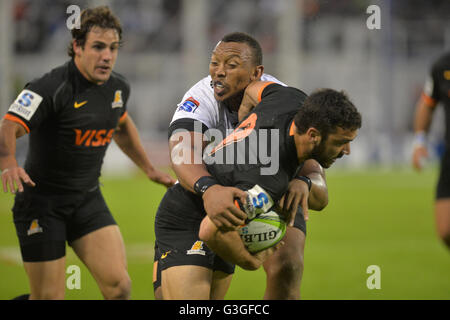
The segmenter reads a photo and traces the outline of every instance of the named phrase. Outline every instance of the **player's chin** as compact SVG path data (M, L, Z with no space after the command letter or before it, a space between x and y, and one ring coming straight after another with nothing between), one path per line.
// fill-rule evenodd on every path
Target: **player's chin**
M110 78L111 72L112 71L97 71L95 74L95 78L96 82L105 82Z

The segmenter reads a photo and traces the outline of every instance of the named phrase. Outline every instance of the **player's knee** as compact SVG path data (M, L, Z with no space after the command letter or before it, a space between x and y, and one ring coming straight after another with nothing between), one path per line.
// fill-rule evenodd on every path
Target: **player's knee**
M285 278L289 283L293 279L297 278L301 278L303 271L304 262L303 261L303 255L297 255L286 255L281 258L282 259L272 260L269 265L265 265L265 269L268 277L276 278L280 280Z
M123 277L121 278L123 279L116 281L112 282L104 289L104 293L105 299L112 300L125 300L130 298L131 294L131 280L128 275Z

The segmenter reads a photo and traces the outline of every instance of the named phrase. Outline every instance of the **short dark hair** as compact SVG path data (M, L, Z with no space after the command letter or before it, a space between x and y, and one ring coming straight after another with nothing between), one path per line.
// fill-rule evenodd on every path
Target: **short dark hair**
M98 6L100 7L90 8L86 9L81 12L80 23L80 29L75 28L71 29L72 39L76 41L79 46L83 47L86 41L87 35L92 28L96 26L105 29L115 29L119 36L119 40L121 43L122 35L122 27L119 18L113 14L109 7L105 6ZM72 40L71 42L68 47L68 55L73 58L75 55L73 48Z
M311 126L320 131L323 138L326 139L329 133L334 133L339 126L344 129L355 130L360 128L362 123L361 115L345 93L342 91L339 92L332 89L321 89L314 92L306 98L303 105L295 116L294 121L297 128L297 133L302 134L306 132Z
M241 32L235 32L227 34L223 37L221 41L224 42L230 42L245 43L252 49L253 53L253 62L254 62L256 66L261 65L262 65L263 61L262 49L258 41L248 34Z

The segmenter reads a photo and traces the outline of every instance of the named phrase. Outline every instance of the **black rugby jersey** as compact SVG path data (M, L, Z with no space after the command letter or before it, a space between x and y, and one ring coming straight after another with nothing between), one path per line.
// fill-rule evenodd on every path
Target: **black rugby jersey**
M83 77L72 59L63 65L52 70L40 78L28 83L11 106L5 118L20 123L30 134L28 154L24 168L38 186L78 191L91 189L97 185L105 153L120 119L126 118L126 105L130 92L130 88L125 78L117 73L113 72L107 82L101 85L94 84Z
M244 190L248 190L257 184L267 191L276 203L286 191L289 183L303 164L299 164L293 134L293 118L305 101L306 94L295 88L283 86L273 83L266 86L262 92L260 102L250 114L243 120L235 131L228 136L205 157L208 171L223 185L230 186L235 186Z
M446 130L445 139L447 146L450 146L450 74L450 51L439 58L432 66L431 70L430 75L425 85L424 92L425 97L429 105L433 106L440 102L443 104L446 122Z

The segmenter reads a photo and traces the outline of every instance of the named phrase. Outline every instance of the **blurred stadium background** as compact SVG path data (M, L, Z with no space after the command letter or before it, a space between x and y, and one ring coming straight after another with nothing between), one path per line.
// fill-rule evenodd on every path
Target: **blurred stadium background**
M160 167L168 167L167 127L176 106L187 89L207 74L210 52L224 34L234 31L248 32L259 40L263 48L265 71L308 93L320 86L346 90L363 115L363 127L352 147L352 155L339 161L329 172L330 204L323 214L312 215L309 225L302 296L307 299L450 299L450 262L448 253L435 236L432 205L437 171L437 160L442 149L443 123L442 110L437 110L430 136L432 155L428 168L421 175L411 172L410 161L414 108L432 61L445 50L450 49L450 0L146 0L62 1L0 0L0 109L2 116L25 83L67 60L66 49L71 37L66 26L68 5L75 4L82 8L107 4L120 17L124 30L124 45L119 54L116 70L130 79L132 92L128 107L153 162ZM127 246L134 289L133 298L152 299L151 268L154 214L164 190L149 183L134 171L133 166L112 143L105 160L104 173L105 196L122 229ZM0 299L6 299L28 291L26 277L20 265L20 256L10 213L13 197L1 194L0 202ZM239 271L227 299L260 299L264 288L264 274L260 270L254 273ZM74 299L101 299L92 279L86 276L80 290L69 290L67 296ZM374 263L382 269L382 290L368 290L366 268ZM381 8L381 30L369 30L365 24L369 16L365 9L373 3ZM18 154L20 162L25 158L27 139L19 139ZM69 253L69 263L80 263Z

